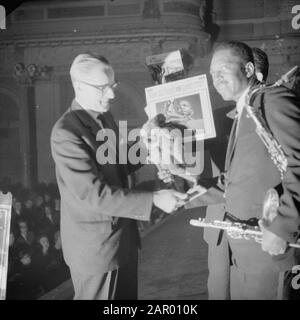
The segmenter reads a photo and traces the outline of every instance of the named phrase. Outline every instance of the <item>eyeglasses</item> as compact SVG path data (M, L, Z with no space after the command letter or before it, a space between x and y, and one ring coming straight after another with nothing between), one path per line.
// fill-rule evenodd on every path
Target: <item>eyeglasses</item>
M110 84L102 85L94 85L84 81L78 80L81 82L88 85L93 87L99 90L103 93L104 92L109 88L114 91L119 86L120 82L116 80L113 84L109 85Z

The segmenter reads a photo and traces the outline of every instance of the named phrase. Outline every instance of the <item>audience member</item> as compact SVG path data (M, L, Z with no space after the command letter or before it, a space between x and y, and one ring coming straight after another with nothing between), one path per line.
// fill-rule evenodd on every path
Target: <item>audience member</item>
M22 300L30 300L38 298L44 291L41 285L41 274L38 269L34 264L32 260L32 251L28 246L24 245L18 252L16 266L16 271L14 275L10 277L9 281L9 285L7 289L7 299Z
M35 237L33 232L29 230L28 222L24 219L19 219L17 223L18 228L17 231L18 235L17 236L16 242L16 246L20 246L24 244L26 244L31 247L33 243Z

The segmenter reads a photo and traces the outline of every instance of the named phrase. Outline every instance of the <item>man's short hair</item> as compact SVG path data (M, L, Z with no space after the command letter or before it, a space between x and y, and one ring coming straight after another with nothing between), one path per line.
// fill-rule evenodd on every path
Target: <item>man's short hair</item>
M241 60L243 65L244 65L249 62L252 62L254 65L254 59L253 55L252 50L248 45L242 42L234 41L230 41L228 42L224 42L220 44L215 48L213 53L215 54L217 52L221 50L229 50L233 53L232 54L240 58Z
M76 56L72 63L70 70L70 75L72 80L81 79L79 80L87 81L88 83L88 78L91 70L100 62L106 65L110 65L109 61L103 56L93 53L84 53Z
M253 46L252 50L254 58L254 62L256 71L261 73L263 76L263 81L265 82L267 80L269 68L269 62L267 54L262 50L260 48L254 47Z

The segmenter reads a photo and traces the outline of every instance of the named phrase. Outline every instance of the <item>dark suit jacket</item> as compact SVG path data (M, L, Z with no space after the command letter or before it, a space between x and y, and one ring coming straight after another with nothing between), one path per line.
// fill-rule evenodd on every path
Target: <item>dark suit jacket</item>
M258 95L253 103L256 106L262 106L262 111L265 116L267 124L282 147L288 160L288 166L282 182L283 192L280 198L280 205L278 209L278 216L270 227L270 230L287 241L294 242L297 235L297 229L300 222L300 108L300 102L292 92L283 87L266 89L262 94ZM232 156L229 160L228 177L228 186L226 192L226 206L228 211L241 218L247 218L254 217L261 218L263 201L267 190L276 186L281 183L280 175L278 170L271 159L267 150L255 131L255 125L252 119L247 117L246 109L244 109L241 117L237 135L236 144Z
M148 192L129 190L127 184L127 177L130 166L115 164L101 164L99 148L105 142L97 141L107 126L103 126L74 100L71 106L56 123L51 133L51 148L56 167L57 180L61 196L61 233L64 256L67 263L74 271L87 273L102 272L112 270L125 263L135 254L139 244L139 237L136 220L149 220L152 206L152 193ZM108 111L105 116L110 124L110 128L117 132L117 127ZM120 151L107 141L110 152L108 157L112 157Z
M268 229L289 242L295 242L300 221L300 102L292 92L283 87L276 88L269 88L255 98L254 106L261 106L268 125L285 152L288 162L287 170L282 181L278 170L271 159L266 148L255 131L256 127L252 119L248 118L246 109L244 109L241 116L234 147L232 153L225 156L229 159L228 172L228 185L225 191L225 198L221 198L222 192L217 186L215 181L211 181L211 185L208 193L197 200L199 205L210 204L225 201L225 210L241 219L248 219L254 217L261 218L263 202L267 190L282 183L283 191L280 198L280 204L277 217ZM244 267L253 270L255 261L263 261L267 263L272 257L265 253L253 241L237 240L232 244L240 254L241 259L244 263ZM284 257L279 256L274 260L281 260L284 269Z

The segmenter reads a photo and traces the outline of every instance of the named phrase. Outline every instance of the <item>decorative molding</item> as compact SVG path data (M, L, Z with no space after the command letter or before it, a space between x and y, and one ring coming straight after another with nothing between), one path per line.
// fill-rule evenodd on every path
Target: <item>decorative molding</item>
M20 37L11 37L8 39L2 39L0 45L0 49L7 47L9 45L13 45L19 47L50 47L61 46L78 45L101 44L109 44L145 42L160 41L158 40L168 41L185 40L190 38L194 38L198 40L205 40L208 36L208 34L196 28L168 28L160 32L156 30L139 30L139 33L135 32L131 34L129 30L126 34L112 34L108 35L102 34L83 35L77 36L75 34L62 36L53 35L47 36L41 35L35 38L24 39Z
M28 86L29 86L33 85L36 81L41 80L50 80L52 75L53 69L53 67L45 65L43 66L39 66L33 63L30 64L26 66L21 62L19 62L14 65L14 71L13 75L19 85Z
M193 32L184 32L181 29L180 32L172 31L159 33L119 36L100 36L96 37L92 36L85 37L61 38L46 38L22 40L24 39L2 41L0 45L0 50L10 46L16 50L19 48L27 49L34 48L52 48L80 47L81 51L83 47L110 45L116 46L121 45L134 45L138 44L143 45L152 45L162 43L169 41L183 41L183 42L203 44L209 39L209 35L201 31Z
M122 2L102 1L65 1L62 3L25 3L12 13L12 21L19 23L34 21L42 21L68 19L78 19L96 16L106 19L110 18L111 16L124 15L142 17L146 19L150 18L157 19L165 15L169 14L198 15L201 1L197 0L178 0L174 1L170 0L144 0L128 1L122 0Z

